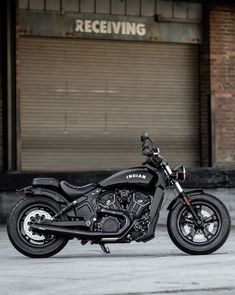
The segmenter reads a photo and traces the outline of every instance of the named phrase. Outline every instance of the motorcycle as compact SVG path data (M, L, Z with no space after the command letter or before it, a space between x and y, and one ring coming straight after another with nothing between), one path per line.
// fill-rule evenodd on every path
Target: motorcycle
M170 238L177 247L187 253L194 255L209 254L219 249L228 238L230 230L230 216L224 204L217 198L199 189L184 191L179 183L185 180L186 172L184 166L179 166L172 170L160 153L159 148L155 148L152 139L145 131L141 136L142 146L142 154L147 157L145 163L141 166L118 172L96 184L92 183L81 187L74 186L64 181L60 182L52 178L34 178L31 185L20 190L26 196L17 203L10 213L7 226L8 235L11 242L16 249L23 254L30 257L49 257L62 250L70 239L77 238L84 245L89 242L93 244L99 244L105 253L110 252L106 244L116 243L147 242L155 237L155 230L164 198L164 192L168 187L177 192L177 196L168 207L167 227Z

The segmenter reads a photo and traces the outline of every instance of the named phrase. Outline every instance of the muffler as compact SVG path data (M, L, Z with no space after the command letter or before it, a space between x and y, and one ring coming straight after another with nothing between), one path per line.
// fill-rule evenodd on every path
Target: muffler
M115 232L93 232L85 230L77 229L73 227L53 225L53 221L51 224L36 223L32 223L30 227L34 230L38 232L56 235L66 236L73 237L79 237L83 239L93 239L114 238L118 238L116 239L122 238L125 233L130 227L131 223L130 219L125 213L121 212L102 209L99 213L107 214L115 216L123 217L125 219L125 223L124 225L119 231Z

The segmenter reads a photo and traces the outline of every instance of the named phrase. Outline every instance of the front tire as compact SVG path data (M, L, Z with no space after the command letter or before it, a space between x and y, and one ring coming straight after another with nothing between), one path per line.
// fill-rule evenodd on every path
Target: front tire
M64 248L68 241L66 238L49 235L45 235L35 232L30 229L30 222L39 219L51 219L53 215L54 215L61 210L60 205L53 200L43 196L36 196L34 197L27 197L19 201L12 210L8 219L7 226L7 232L10 240L13 246L21 253L29 257L34 258L40 258L49 257L56 254Z
M200 228L195 225L192 215L186 206L181 202L172 210L168 214L167 226L169 235L174 244L180 249L185 252L192 255L204 255L212 253L219 249L226 241L230 232L230 217L226 208L222 202L214 196L205 193L201 195L190 196L191 202L192 205L201 219L203 224Z

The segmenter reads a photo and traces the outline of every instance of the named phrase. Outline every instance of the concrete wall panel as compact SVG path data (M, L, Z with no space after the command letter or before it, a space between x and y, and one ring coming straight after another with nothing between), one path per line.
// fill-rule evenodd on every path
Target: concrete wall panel
M52 11L71 12L75 12L88 13L120 15L141 16L154 16L157 14L163 19L167 19L171 18L176 20L179 19L197 22L201 21L202 7L201 3L197 3L184 1L170 0L147 0L143 1L139 0L19 0L19 9L25 9L43 11Z
M47 0L46 3L46 10L51 11L60 11L61 9L61 4L60 0Z
M161 17L172 18L173 16L173 2L170 0L158 0L157 3L157 14Z
M126 14L129 15L133 15L137 16L140 15L140 0L126 0L127 2L127 9Z
M80 12L87 13L94 13L95 9L95 4L94 0L80 0Z
M65 12L78 12L79 10L79 5L78 0L63 0L62 3L62 10Z
M111 13L115 15L124 15L126 11L125 1L121 0L111 0Z
M141 6L142 4L141 11L141 15L144 16L154 16L156 13L155 9L156 7L156 1L154 0L144 0L146 1L141 1Z
M96 13L109 14L110 12L110 0L96 0Z
M28 9L29 1L30 0L19 0L19 4L18 4L20 9Z
M44 10L44 6L45 2L44 0L30 0L29 3L29 9L36 10Z
M199 21L201 21L202 17L202 7L201 3L193 3L189 2L188 5L188 18L192 20Z
M187 19L187 3L185 2L181 2L175 1L173 4L173 16L174 18Z

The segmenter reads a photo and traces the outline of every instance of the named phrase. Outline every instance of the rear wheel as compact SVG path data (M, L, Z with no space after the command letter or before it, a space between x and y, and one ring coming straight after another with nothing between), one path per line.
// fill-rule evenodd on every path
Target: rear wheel
M23 254L30 257L37 258L48 257L54 255L64 248L68 241L66 238L54 236L54 235L38 233L30 228L30 222L41 221L45 219L50 220L55 214L61 210L60 205L53 200L47 198L42 196L29 198L27 197L18 202L12 210L8 220L7 229L8 235L11 242L16 249Z
M193 217L188 208L184 204L180 202L173 210L169 212L167 226L170 237L176 246L185 252L194 255L210 254L220 248L228 238L230 230L230 217L226 208L222 202L214 196L207 194L191 196L191 203L201 220L201 225L199 226L195 224Z

